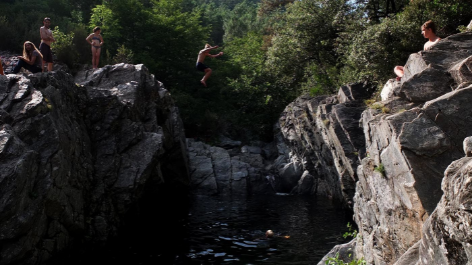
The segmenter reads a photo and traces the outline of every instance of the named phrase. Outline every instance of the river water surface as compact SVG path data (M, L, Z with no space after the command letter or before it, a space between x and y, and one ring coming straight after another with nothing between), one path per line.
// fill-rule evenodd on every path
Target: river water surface
M307 197L279 194L275 195L254 196L243 199L236 199L205 196L193 196L183 204L177 204L171 199L160 199L160 203L168 206L155 211L150 210L155 200L148 200L151 205L146 205L144 213L139 214L139 221L135 223L105 248L74 251L56 260L52 264L137 264L171 265L196 264L200 265L213 264L271 264L310 265L317 264L334 245L348 242L341 236L347 229L346 225L350 220L349 214L339 209L326 199L317 199L312 196ZM269 240L264 237L265 231L271 229L276 236Z
M310 197L294 196L278 194L278 195L252 197L244 200L230 199L223 199L216 197L196 197L192 200L188 220L186 225L188 233L184 241L187 242L189 248L182 264L308 264L317 264L322 258L334 245L346 242L341 233L347 230L346 225L349 219L344 212L337 209L329 200ZM265 239L264 234L269 229L273 231L276 236L272 239Z

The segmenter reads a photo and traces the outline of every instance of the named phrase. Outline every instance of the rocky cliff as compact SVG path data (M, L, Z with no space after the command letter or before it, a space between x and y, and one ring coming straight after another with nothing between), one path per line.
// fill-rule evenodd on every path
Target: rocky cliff
M342 200L349 206L353 202L354 218L359 228L359 235L348 247L354 249L354 256L365 259L368 264L443 264L468 264L470 249L466 225L459 225L460 220L467 220L467 194L467 178L462 176L461 183L446 184L448 177L444 178L444 173L456 175L465 175L468 168L463 159L453 163L461 165L449 164L463 157L462 144L464 138L472 135L472 109L469 103L472 98L472 76L471 72L472 50L472 33L462 33L443 39L430 50L412 54L405 66L405 75L400 82L390 80L382 92L383 101L364 105L359 100L366 98L359 92L366 90L360 84L343 87L335 97L300 97L286 109L280 120L281 128L292 154L297 156L303 162L304 168L315 180L313 187L317 192ZM452 202L451 196L460 196ZM453 239L446 239L450 235Z
M307 193L324 195L344 203L347 207L351 207L357 179L356 169L359 164L360 158L365 155L365 141L362 129L359 126L359 120L365 108L364 100L370 97L373 88L365 84L356 84L342 87L337 95L329 97L325 96L313 98L308 96L302 96L286 107L279 120L282 133L286 142L290 149L290 161L301 161L304 172L294 190L299 193Z
M168 188L185 186L189 183L185 137L178 111L166 89L141 65L121 64L102 68L95 72L82 71L75 78L62 71L30 75L9 75L0 77L0 264L38 264L76 241L96 243L105 241L116 234L118 229L124 225L124 218L152 186L152 192L158 192L157 187L164 185Z
M192 193L197 194L229 196L243 196L254 194L273 194L279 192L289 193L296 186L298 181L302 175L301 164L297 161L289 161L290 156L289 151L283 140L280 128L275 127L275 140L270 143L266 143L259 141L254 141L249 145L244 145L239 141L235 141L223 136L220 137L215 146L212 146L193 139L187 139L191 178L191 185Z
M355 219L359 227L356 254L363 257L371 264L393 264L411 247L415 245L422 236L422 229L425 222L435 209L442 195L441 186L446 168L454 161L462 157L462 141L468 136L472 135L472 109L467 102L471 99L472 86L466 86L471 80L468 76L469 70L467 64L472 55L472 33L454 35L441 41L430 50L411 55L405 66L405 75L396 87L391 99L379 103L392 110L387 114L371 109L364 112L362 122L364 129L369 157L364 158L361 165L358 169L359 181L356 188L355 203ZM404 105L405 109L398 109L398 105Z

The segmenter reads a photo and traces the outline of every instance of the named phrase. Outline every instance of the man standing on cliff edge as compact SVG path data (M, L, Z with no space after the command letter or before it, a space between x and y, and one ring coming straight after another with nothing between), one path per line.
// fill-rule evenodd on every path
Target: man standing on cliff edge
M41 43L39 47L40 52L43 56L43 60L42 69L44 72L44 66L46 62L48 66L47 68L49 72L53 70L53 57L50 45L56 40L53 37L52 31L50 29L50 25L51 23L50 18L46 17L43 21L44 26L40 28Z

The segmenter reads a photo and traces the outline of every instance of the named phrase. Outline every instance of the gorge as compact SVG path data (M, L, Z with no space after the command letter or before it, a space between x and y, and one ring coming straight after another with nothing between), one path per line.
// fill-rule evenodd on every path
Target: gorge
M179 196L189 192L206 195L240 197L281 193L328 197L352 213L359 230L356 238L348 244L336 247L328 256L340 253L342 258L364 259L370 264L467 264L472 259L469 179L470 171L470 139L463 141L472 134L472 109L469 105L472 89L472 33L461 33L446 38L429 50L411 55L405 66L405 75L400 82L391 79L382 91L383 101L370 103L375 88L366 83L351 84L341 87L336 95L314 97L303 95L286 107L274 129L276 135L273 143L253 142L247 144L221 137L214 146L191 139L186 139L178 109L168 91L143 65L118 64L104 67L95 72L84 70L73 76L63 71L41 74L0 76L0 225L0 264L35 264L47 260L77 243L101 245L117 235L120 228L126 226L135 214L148 211L149 204L171 204L172 198L158 197L158 193Z

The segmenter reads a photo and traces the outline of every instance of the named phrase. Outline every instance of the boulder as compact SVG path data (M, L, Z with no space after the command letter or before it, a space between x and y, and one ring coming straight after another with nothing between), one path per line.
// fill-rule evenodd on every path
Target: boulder
M467 58L453 66L449 71L452 77L455 81L455 83L459 86L456 88L462 88L472 84L472 56L467 57Z
M462 84L465 80L469 80L469 74L466 72L471 62L467 59L472 55L470 48L472 44L472 33L468 32L450 36L450 37L441 40L429 50L413 54L409 58L404 68L404 75L402 78L402 84L399 90L398 95L413 102L425 102L433 99L451 91L455 87Z
M335 246L328 254L323 257L323 259L316 265L326 265L328 261L329 263L329 258L336 258L344 262L344 264L348 264L352 261L356 259L354 249L355 251L356 244L356 240L354 239L348 243L340 245Z
M383 101L393 98L395 94L398 94L398 91L401 85L401 82L400 82L395 79L389 79L382 89L380 94L382 102Z

